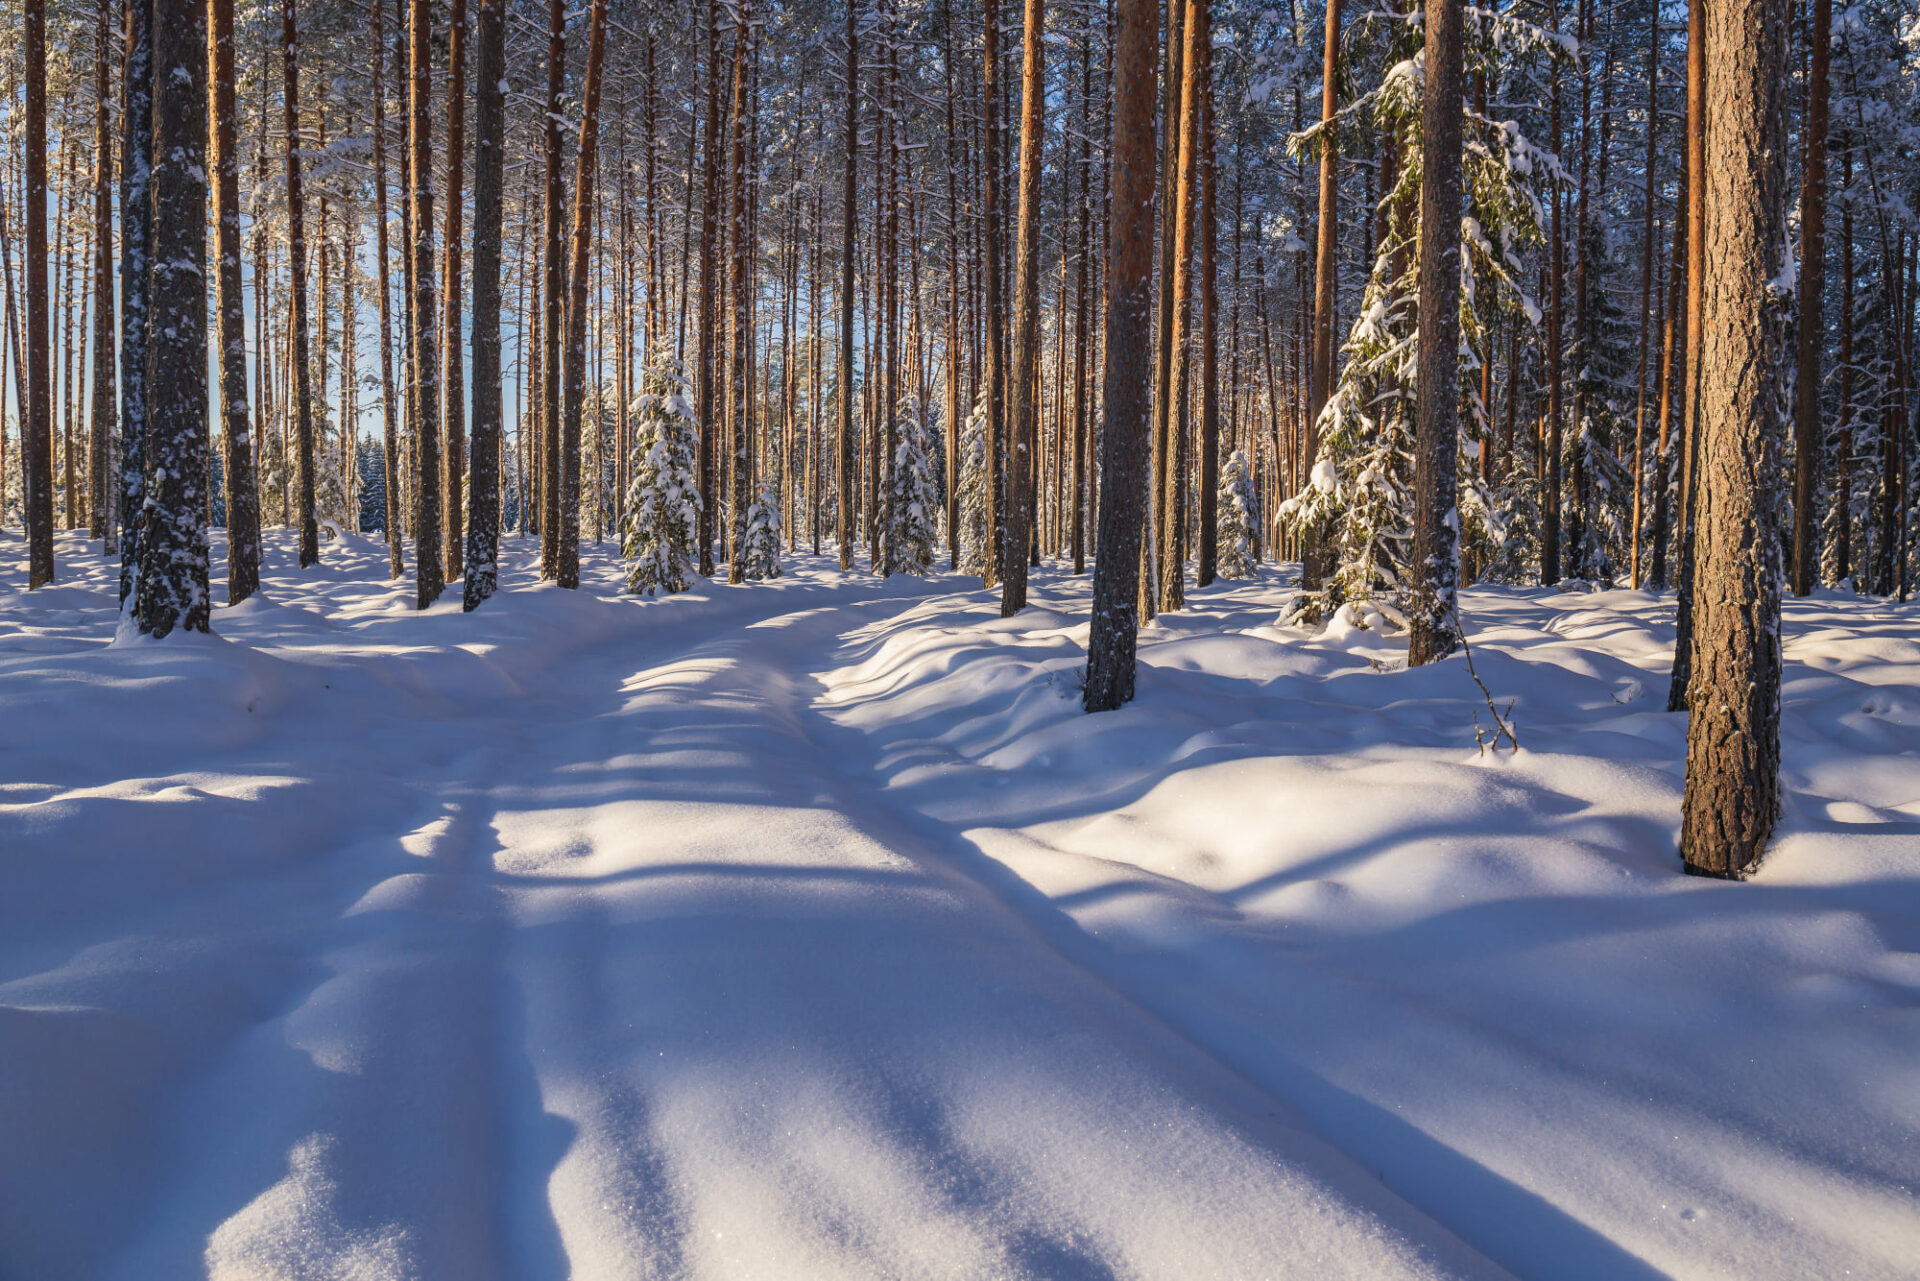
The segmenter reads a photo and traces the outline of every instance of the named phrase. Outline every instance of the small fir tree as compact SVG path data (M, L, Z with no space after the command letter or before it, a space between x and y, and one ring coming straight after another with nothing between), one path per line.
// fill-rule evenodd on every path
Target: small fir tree
M915 401L903 419L896 455L893 483L893 528L888 539L892 571L924 577L930 572L938 536L938 496L929 458L929 430L922 407Z
M777 578L781 575L780 556L780 532L779 487L777 475L769 474L760 479L755 500L749 505L746 517L746 531L739 550L744 578L751 581Z
M990 475L984 399L976 402L962 431L959 502L961 560L960 571L967 575L984 576L988 570L991 547L988 513Z
M643 375L642 391L631 407L632 442L630 460L631 475L621 527L623 556L628 565L627 586L636 595L687 591L693 571L696 523L701 504L696 475L697 423L690 403L691 387L671 355L657 358Z
M1218 500L1219 523L1217 573L1221 578L1240 579L1253 577L1257 567L1253 541L1257 518L1257 498L1244 452L1235 448L1226 460L1219 483Z

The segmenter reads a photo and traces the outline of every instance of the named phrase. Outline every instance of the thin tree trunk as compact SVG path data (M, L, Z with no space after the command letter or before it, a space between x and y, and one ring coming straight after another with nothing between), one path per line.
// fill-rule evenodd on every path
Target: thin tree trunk
M1811 590L1819 570L1814 517L1816 475L1821 443L1820 399L1825 332L1824 316L1826 183L1831 13L1831 0L1813 0L1812 29L1809 37L1811 59L1803 130L1806 152L1802 186L1796 417L1794 433L1795 466L1791 549L1791 590L1795 596L1806 596Z
M22 484L29 555L29 589L51 584L55 575L52 484L48 277L46 65L47 61L45 0L24 0L24 55L26 66L24 249L27 399L22 424Z
M501 272L505 135L505 0L478 0L476 19L474 217L472 271L473 280L472 341L473 379L472 504L467 532L463 610L472 611L497 591L500 520L500 456L503 421L501 374Z
M565 84L565 0L549 0L547 80L544 127L545 192L544 213L544 315L542 333L542 467L541 554L543 578L557 579L559 573L561 528L561 385L561 339L564 321L566 230L564 223L562 122Z
M572 589L579 586L582 426L586 385L586 361L589 249L593 224L595 171L602 68L605 40L606 0L593 0L590 12L586 73L582 100L569 279L571 290L567 319L564 417L562 427L560 493L560 534L555 579L560 587ZM596 414L595 441L599 441L599 422ZM598 486L596 465L596 503Z
M1462 175L1461 171L1464 19L1463 0L1425 0L1425 85L1423 94L1418 279L1419 356L1417 365L1415 511L1409 620L1409 667L1417 667L1451 654L1460 642L1456 608L1458 515L1456 497L1458 445L1458 392Z
M370 6L372 39L373 172L376 206L376 258L380 345L386 538L388 543L390 579L396 580L404 573L402 500L398 453L398 420L393 369L390 306L388 204L384 111L385 95L382 70L385 53L383 26L384 0L373 0Z
M1633 491L1630 538L1630 585L1638 590L1642 582L1642 542L1648 373L1650 369L1649 320L1654 305L1652 296L1655 230L1655 203L1659 100L1658 94L1660 37L1659 5L1654 4L1649 21L1649 42L1647 68L1646 142L1643 167L1644 189L1639 354L1636 388L1635 445L1632 471Z
M233 0L210 0L211 58L214 97L212 177L214 182L217 228L218 335L222 414L224 423L228 545L228 604L238 604L252 594L259 586L259 511L248 403L238 181L238 149L235 119L234 18Z
M1706 167L1705 101L1707 89L1707 39L1703 1L1689 6L1687 112L1688 251L1685 335L1684 390L1679 440L1682 473L1677 520L1679 540L1677 575L1676 636L1667 710L1686 709L1693 658L1694 536L1700 413L1702 325Z
M446 204L444 244L445 272L442 378L442 419L444 430L443 503L445 574L448 583L463 577L463 483L465 479L465 385L462 334L463 288L462 239L465 120L466 0L451 0L449 18L447 111Z
M103 540L105 553L113 554L115 512L112 501L112 426L114 414L114 346L111 93L110 76L112 27L111 20L112 0L96 0L96 25L94 171L92 354L89 467L89 536Z
M299 565L304 568L319 562L316 502L315 452L310 363L306 250L299 125L297 0L282 0L282 42L283 100L289 257L291 277L292 391L295 418L299 540Z
M845 151L840 300L840 344L838 412L836 428L836 527L840 567L843 572L851 569L854 522L852 510L854 453L852 434L853 401L857 159L858 155L858 60L857 5L849 2L846 17Z
M1200 80L1199 230L1201 327L1201 367L1199 436L1197 586L1211 585L1216 575L1218 525L1219 421L1217 254L1217 189L1211 23L1206 0L1196 5L1196 17L1206 29L1198 43L1201 57Z
M729 495L731 511L727 582L733 586L744 582L744 548L748 506L752 502L749 448L751 386L749 378L749 349L753 336L753 261L748 226L747 179L748 92L751 0L736 0L731 152L729 185L730 209L732 316L730 339L731 372L730 377L731 457Z
M1025 607L1029 544L1033 536L1036 496L1031 478L1038 431L1036 392L1040 343L1038 262L1040 229L1041 152L1044 145L1044 0L1025 0L1023 42L1022 104L1015 281L1007 535L1003 550L1001 616L1010 617Z
M1332 390L1335 349L1334 312L1338 265L1338 138L1334 122L1337 110L1340 0L1327 0L1324 46L1318 203L1311 348L1307 404L1300 451L1302 468L1310 469L1318 456L1318 422ZM1302 562L1300 581L1303 590L1318 590L1328 569L1326 548L1310 533L1300 551Z
M718 372L717 224L719 213L721 151L723 143L718 40L719 0L708 0L706 31L707 108L700 241L700 280L697 322L696 389L700 432L698 444L697 479L701 497L697 536L699 573L710 577L714 572L713 548L716 514L715 447L725 403L717 392ZM851 34L855 17L850 6L847 26ZM843 526L843 568L847 567Z
M410 194L413 274L412 341L414 431L416 606L423 611L437 600L445 585L442 549L438 368L440 353L437 340L433 250L431 114L432 106L430 0L411 0L409 41L410 103Z

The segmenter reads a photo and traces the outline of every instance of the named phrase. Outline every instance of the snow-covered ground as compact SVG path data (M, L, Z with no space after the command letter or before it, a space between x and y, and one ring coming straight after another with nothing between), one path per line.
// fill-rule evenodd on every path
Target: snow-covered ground
M1212 587L1146 632L1137 703L1099 718L1078 712L1087 581L1041 572L1030 611L1009 622L968 579L876 581L803 556L780 582L644 602L620 596L617 566L590 551L581 593L529 585L530 546L509 539L507 592L476 615L413 611L374 542L329 543L321 569L295 571L284 531L271 531L264 597L215 614L219 638L116 642L109 573L75 536L61 542L62 586L24 593L18 531L0 533L0 1278L733 1278L1914 1277L1920 1273L1920 626L1915 608L1827 595L1788 605L1784 820L1759 878L1741 886L1681 877L1675 854L1685 720L1663 712L1670 628L1662 601L1639 593L1469 592L1475 663L1523 750L1481 753L1493 716L1460 658L1409 674L1377 635L1277 629L1284 577Z

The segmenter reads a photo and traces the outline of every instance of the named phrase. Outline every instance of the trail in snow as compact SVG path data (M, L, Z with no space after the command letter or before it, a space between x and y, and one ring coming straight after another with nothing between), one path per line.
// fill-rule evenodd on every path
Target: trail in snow
M0 1277L698 1277L1907 1276L1920 1250L1915 1178L1920 926L1920 632L1910 612L1836 598L1794 607L1785 838L1756 886L1702 886L1670 867L1684 722L1656 711L1667 635L1652 597L1480 592L1470 597L1483 676L1515 709L1526 751L1511 761L1474 753L1471 688L1457 662L1406 674L1375 636L1276 632L1277 583L1222 585L1148 633L1140 702L1118 714L1076 712L1085 583L1042 574L1033 611L1007 622L965 579L879 584L808 561L780 582L643 603L619 596L617 566L590 555L587 590L514 589L475 615L409 611L410 588L382 581L384 548L350 539L303 575L273 546L266 599L215 614L222 640L113 645L109 580L76 539L61 548L82 581L29 595L0 579L0 1273ZM525 582L526 549L510 540L509 582Z

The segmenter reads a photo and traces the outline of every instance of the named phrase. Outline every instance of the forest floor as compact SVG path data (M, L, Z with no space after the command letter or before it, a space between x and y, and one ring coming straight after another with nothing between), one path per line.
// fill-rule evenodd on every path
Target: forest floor
M1915 1277L1920 1252L1920 611L1830 594L1787 605L1784 812L1773 852L1749 885L1683 878L1675 855L1685 718L1664 712L1671 603L1646 594L1477 589L1464 598L1478 669L1522 750L1481 751L1494 716L1461 658L1406 673L1403 643L1339 627L1315 636L1275 626L1287 576L1215 585L1143 633L1141 697L1117 714L1079 713L1088 581L1041 571L1030 610L1009 622L972 579L876 580L802 555L780 581L644 603L623 595L610 549L589 549L582 592L530 585L531 544L508 539L505 594L464 618L456 596L420 615L372 541L339 540L305 573L271 532L263 597L215 614L216 638L116 641L110 573L78 536L62 536L62 584L27 595L13 531L0 536L0 1278L75 1278L748 1278Z

